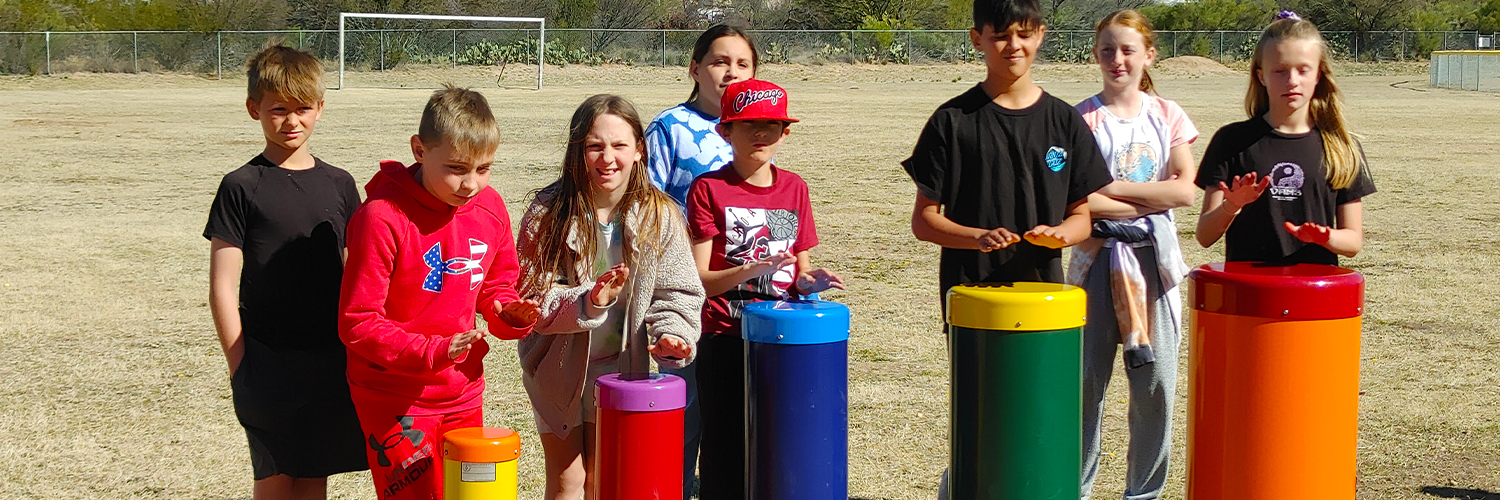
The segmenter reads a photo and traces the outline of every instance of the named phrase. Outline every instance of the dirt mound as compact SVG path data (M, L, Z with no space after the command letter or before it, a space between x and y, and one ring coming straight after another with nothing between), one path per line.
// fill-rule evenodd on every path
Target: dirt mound
M1203 76L1221 76L1238 74L1238 72L1214 60L1199 56L1180 56L1161 60L1152 69L1167 75L1194 77Z

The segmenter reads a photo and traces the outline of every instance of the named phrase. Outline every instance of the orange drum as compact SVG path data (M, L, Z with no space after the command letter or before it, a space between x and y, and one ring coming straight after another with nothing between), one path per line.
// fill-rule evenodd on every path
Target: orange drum
M1190 392L1187 485L1188 500L1246 500L1353 499L1355 495L1361 321L1364 279L1359 273L1334 266L1304 264L1279 266L1239 262L1203 265L1191 273L1193 304L1190 329Z

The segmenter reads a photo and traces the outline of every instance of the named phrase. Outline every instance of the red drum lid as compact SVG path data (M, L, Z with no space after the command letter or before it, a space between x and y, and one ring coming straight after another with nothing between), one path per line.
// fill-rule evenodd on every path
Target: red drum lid
M1252 262L1227 262L1202 265L1190 273L1192 304L1194 310L1220 314L1292 320L1323 320L1356 317L1362 314L1364 295L1364 277L1357 272L1335 266L1314 264L1274 265Z

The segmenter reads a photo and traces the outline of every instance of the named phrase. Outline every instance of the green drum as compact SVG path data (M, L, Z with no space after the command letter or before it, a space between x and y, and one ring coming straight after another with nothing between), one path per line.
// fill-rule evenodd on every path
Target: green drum
M947 313L951 385L949 498L956 500L1076 500L1080 495L1082 451L1082 327L1085 323L1086 301L1084 290L1068 285L1022 282L1018 283L956 286L948 292Z

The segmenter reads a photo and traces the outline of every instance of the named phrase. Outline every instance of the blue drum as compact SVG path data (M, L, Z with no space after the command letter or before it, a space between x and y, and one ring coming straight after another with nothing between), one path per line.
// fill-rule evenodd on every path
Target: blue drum
M851 314L843 304L819 301L768 301L751 304L744 309L742 329L747 344L746 355L747 384L749 495L750 500L848 500L848 344Z

